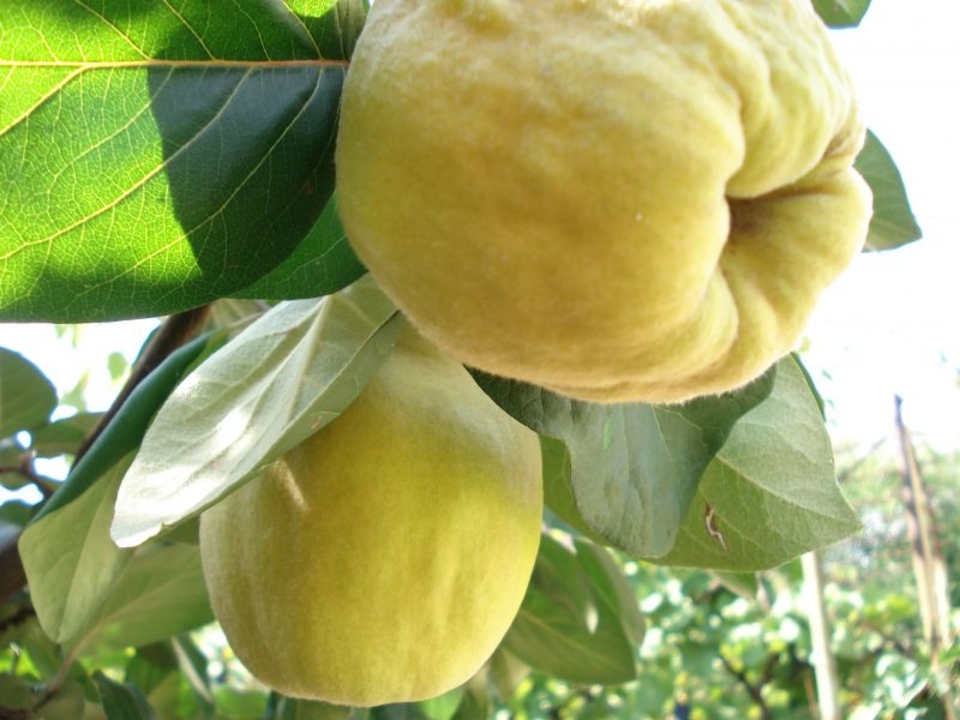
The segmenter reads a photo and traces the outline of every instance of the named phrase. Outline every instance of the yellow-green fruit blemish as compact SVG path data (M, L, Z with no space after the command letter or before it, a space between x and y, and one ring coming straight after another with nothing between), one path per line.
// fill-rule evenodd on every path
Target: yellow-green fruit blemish
M807 0L377 0L356 48L344 89L337 159L340 211L351 243L374 277L428 339L461 361L496 374L528 381L586 400L675 402L741 387L794 347L820 294L850 262L864 243L871 210L869 190L852 166L865 136L849 80L831 49L827 32Z
M530 578L539 543L542 508L541 463L538 436L506 415L481 391L463 367L407 328L390 356L355 401L340 416L253 480L202 515L200 534L202 558L213 608L235 653L258 679L284 694L363 707L433 697L468 680L495 650L518 610Z

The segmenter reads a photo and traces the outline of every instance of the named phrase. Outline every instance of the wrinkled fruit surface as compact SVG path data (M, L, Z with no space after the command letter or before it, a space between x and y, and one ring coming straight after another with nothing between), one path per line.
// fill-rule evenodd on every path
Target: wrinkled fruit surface
M428 338L465 363L587 400L672 402L738 387L754 378L795 345L820 292L844 269L863 244L870 215L870 192L852 166L865 134L848 81L808 0L380 0L375 4L355 52L344 91L337 159L340 209L351 243L378 281Z
M372 705L429 698L467 681L488 658L512 623L528 583L538 548L542 507L540 451L537 435L501 412L458 364L408 330L376 376L343 414L260 476L202 515L200 534L202 559L213 608L235 653L260 680L285 694L353 705Z

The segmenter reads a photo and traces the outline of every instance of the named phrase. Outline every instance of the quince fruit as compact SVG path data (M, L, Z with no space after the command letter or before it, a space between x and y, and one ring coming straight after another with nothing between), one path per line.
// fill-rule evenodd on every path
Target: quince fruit
M378 0L356 47L344 88L337 154L339 208L351 244L381 286L429 339L464 363L586 400L672 402L737 388L760 374L795 345L822 290L833 281L863 246L871 210L869 189L852 167L865 135L848 79L809 0Z
M506 415L481 391L463 367L408 329L362 393L342 414L255 479L201 515L200 551L213 609L235 653L259 680L288 695L363 706L433 697L468 680L490 656L509 627L522 601L538 550L542 510L541 462L538 436Z

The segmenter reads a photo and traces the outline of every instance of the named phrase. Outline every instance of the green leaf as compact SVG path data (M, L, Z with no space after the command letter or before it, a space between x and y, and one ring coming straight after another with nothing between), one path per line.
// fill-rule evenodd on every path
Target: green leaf
M548 506L566 523L590 537L638 557L664 556L672 547L704 469L722 445L737 419L767 396L774 380L772 371L745 388L727 395L699 399L683 405L659 406L640 404L604 405L575 401L528 384L474 372L478 384L508 413L542 435L545 495Z
M796 360L792 356L780 361L772 394L737 423L720 453L709 465L672 551L654 562L665 565L692 566L748 573L777 566L806 552L832 544L860 530L859 519L842 495L836 480L831 445L820 414L819 407Z
M350 60L367 15L369 3L365 0L297 0L285 0L287 7L299 17L319 48L321 57L332 59Z
M314 227L334 187L333 157L340 92L346 69L345 59L362 21L359 3L300 0L293 9L273 0L214 0L176 5L128 0L5 0L0 21L0 267L0 319L74 322L163 314L199 305L248 286L287 258Z
M214 618L209 604L198 547L179 543L167 544L158 542L138 549L112 587L108 597L82 635L71 639L68 644L75 652L83 654L153 643L211 622Z
M10 711L27 710L35 704L36 698L29 684L24 680L11 674L3 673L0 677L0 708ZM11 717L15 718L19 716L11 712Z
M276 306L212 356L175 391L157 415L120 490L112 534L122 546L133 546L195 515L263 470L267 465L331 421L352 402L392 348L400 329L395 308L370 278L364 278L342 292L316 301L292 301Z
M35 365L18 353L0 347L0 439L44 424L57 405L57 397L55 387Z
M336 197L333 196L316 225L287 260L251 286L235 293L234 297L280 299L313 298L336 292L360 277L366 271L349 245L337 211Z
M27 576L34 605L44 631L57 642L64 642L88 628L110 588L131 557L131 552L118 549L108 534L117 492L124 473L133 458L131 453L125 461L113 465L85 492L72 502L40 516L24 529L19 542L19 550Z
M450 720L456 712L464 697L466 689L463 685L440 695L430 699L416 703L419 710L428 720Z
M201 717L211 717L214 713L214 698L211 688L207 659L188 635L184 634L174 638L170 641L179 664L181 675L185 680L191 691Z
M83 494L105 473L140 444L148 425L159 408L193 363L211 346L216 346L221 336L217 334L206 334L195 339L173 352L142 382L134 390L104 430L83 457L72 469L66 481L43 507L36 520L72 502Z
M325 702L315 701L278 696L274 696L275 700L267 720L357 720L363 711L356 711L348 707L330 704Z
M108 678L103 672L97 671L93 676L99 690L104 711L108 720L156 720L156 715L141 692L135 685L118 683Z
M230 718L230 720L262 720L266 709L266 696L260 689L249 689L228 684L217 684L215 691L217 718Z
M869 184L873 193L873 213L865 249L874 251L891 249L921 239L922 233L912 212L901 176L891 156L873 132L868 132L866 142L854 165Z
M85 632L118 576L130 559L130 553L120 550L109 537L109 529L119 485L151 418L179 380L212 341L212 337L205 334L175 351L135 389L110 423L71 472L67 479L24 531L19 542L20 552L30 584L32 597L45 632L60 643Z
M17 500L12 500L0 504L0 523L8 527L11 526L24 527L30 519L35 508L31 505Z
M858 26L870 6L870 0L813 0L815 9L822 19L828 26L837 28Z
M82 442L95 428L102 417L103 413L96 413L84 412L41 426L31 433L33 440L32 449L41 457L54 457L65 454L74 454Z
M39 720L76 720L84 717L85 699L83 687L76 680L69 680L55 691L53 696L45 700L41 706L32 715Z
M629 681L636 676L634 644L631 639L635 629L636 602L628 590L628 606L623 605L624 592L616 589L617 584L626 582L619 573L613 573L598 557L597 552L607 552L592 547L587 541L578 541L573 553L548 535L544 535L532 578L519 613L503 641L503 646L533 668L577 683L617 683Z

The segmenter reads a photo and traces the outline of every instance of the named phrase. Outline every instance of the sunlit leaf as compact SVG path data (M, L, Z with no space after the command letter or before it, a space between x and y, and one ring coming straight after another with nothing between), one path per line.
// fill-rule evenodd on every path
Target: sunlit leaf
M392 348L399 330L394 306L368 277L339 293L319 300L286 302L276 306L200 366L173 394L154 420L119 493L112 537L123 546L136 545L167 528L196 515L228 491L233 490L336 417L355 398Z
M858 26L870 6L870 0L813 0L814 7L827 26L838 28Z
M5 0L0 15L0 318L72 322L161 314L192 307L248 286L287 258L312 230L334 188L333 149L345 60L362 23L363 3L300 0L289 7L273 0L215 0L177 5L121 0L62 2L58 0Z

